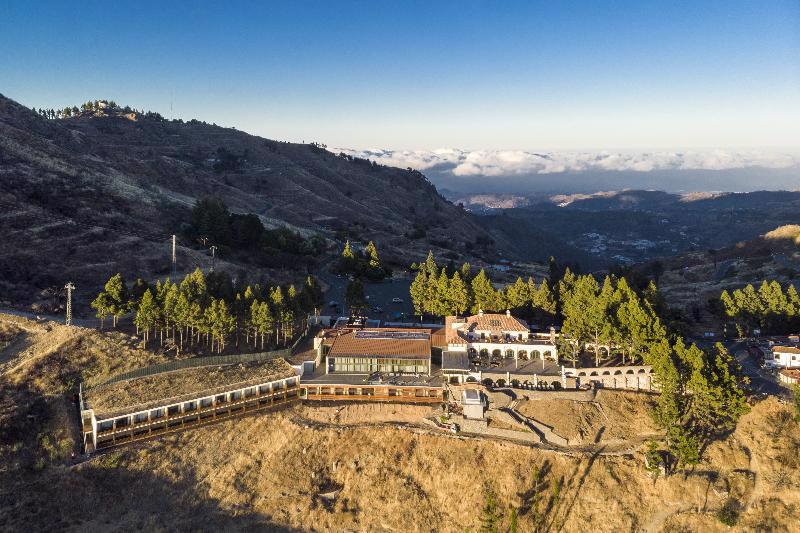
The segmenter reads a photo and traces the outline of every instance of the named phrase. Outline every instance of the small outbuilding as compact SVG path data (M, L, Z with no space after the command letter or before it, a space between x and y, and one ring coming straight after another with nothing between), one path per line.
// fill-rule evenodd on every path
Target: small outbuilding
M462 398L461 398L463 413L465 418L479 420L484 418L485 406L485 402L480 391L476 389L466 389L462 391Z

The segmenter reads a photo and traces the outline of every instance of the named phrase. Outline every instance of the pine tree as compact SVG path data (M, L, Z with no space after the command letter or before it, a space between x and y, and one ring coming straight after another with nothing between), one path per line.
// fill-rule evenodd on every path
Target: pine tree
M369 241L366 247L365 251L367 256L368 264L368 268L375 271L383 269L382 267L375 244L371 241Z
M116 327L119 318L128 312L128 292L126 284L121 274L117 273L108 280L104 287L104 291L107 293L111 303L110 311L113 316L113 327Z
M494 491L487 487L486 491L485 502L481 514L480 521L481 525L479 529L480 533L499 533L502 519L502 515L499 508Z
M566 293L567 297L563 302L563 310L564 320L562 328L562 332L569 335L578 342L581 347L592 339L595 331L594 327L597 323L597 317L603 305L597 301L599 288L593 276L587 275L575 279L565 292L566 285L562 285L562 298Z
M483 269L473 278L471 285L472 289L473 301L472 312L477 314L480 310L487 311L498 311L496 304L498 300L495 288Z
M468 286L460 276L459 272L455 272L450 282L450 306L455 315L462 315L470 306L469 297Z
M450 291L450 281L448 277L446 269L443 267L437 280L435 304L435 307L432 314L443 317L451 315L455 313L452 308L452 297Z
M347 240L345 244L344 248L342 252L341 257L346 260L354 260L355 258L354 254L353 254L349 240Z
M152 293L148 288L143 295L138 307L135 318L135 324L138 330L143 333L145 348L149 339L150 329L154 327L158 319L158 308Z
M517 278L514 284L508 286L505 291L505 297L509 307L512 309L519 310L527 306L531 300L532 296L529 291L529 285L520 277Z
M426 259L425 265L425 269L428 275L431 276L438 275L438 267L435 260L434 256L431 250L429 250L429 253Z
M415 313L420 316L420 321L422 321L422 315L426 307L427 273L426 269L420 269L411 284L410 289L410 296L414 307Z
M173 319L180 332L180 348L183 349L184 341L184 333L192 324L190 304L186 293L179 291L173 312Z
M97 297L91 302L91 307L96 310L96 315L100 320L100 329L103 330L104 320L113 313L113 302L108 293L104 291L99 293Z
M471 267L469 263L465 262L466 263L463 263L460 269L460 273L462 280L467 284L470 280L470 275Z
M535 314L538 319L550 321L554 320L557 312L557 304L555 296L551 290L547 280L543 279L538 288L534 291L531 287L531 304ZM533 280L529 279L528 286L533 287Z

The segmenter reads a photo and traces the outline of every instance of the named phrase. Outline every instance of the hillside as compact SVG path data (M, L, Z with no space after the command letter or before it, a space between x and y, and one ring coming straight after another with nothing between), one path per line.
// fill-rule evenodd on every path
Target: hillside
M189 221L189 210L197 198L219 196L233 212L257 214L268 228L286 226L307 235L317 233L333 244L344 239L377 241L387 259L406 265L430 248L468 255L486 250L490 240L471 215L443 199L420 172L376 165L364 160L338 156L317 145L277 142L197 121L168 121L154 115L110 110L51 121L0 95L0 235L6 244L0 263L0 300L29 303L37 290L74 281L81 291L95 286L116 270L132 275L169 273L169 237ZM194 242L181 242L179 260L181 271L209 265L208 253ZM284 267L314 267L315 261L286 258Z
M690 252L659 261L664 270L659 280L659 289L670 306L684 310L689 317L698 313L700 320L696 327L698 333L705 331L718 331L721 326L716 318L710 314L707 304L709 298L717 299L722 291L740 288L748 284L758 285L764 280L775 280L783 284L800 282L800 225L786 225L773 229L758 237L740 242L720 249ZM645 264L637 268L646 273L650 271L651 264Z
M797 481L800 428L792 419L789 407L773 398L757 403L730 437L711 445L703 462L691 471L653 480L644 470L641 452L563 452L508 443L436 434L414 424L430 408L404 405L302 406L286 411L227 421L99 455L84 463L68 467L74 436L68 429L76 422L70 393L78 379L102 376L109 368L144 364L143 353L126 348L124 338L0 315L0 332L13 344L0 349L6 361L0 368L0 515L0 529L116 530L431 531L476 531L488 486L495 492L507 526L511 507L519 509L519 531L579 532L590 524L595 531L730 531L716 516L726 503L742 510L735 531L791 531L799 519L800 487ZM572 406L569 400L538 406L565 427L573 417L576 434L597 442L608 425L612 439L627 435L632 428L622 427L644 410L648 397L609 391L597 406ZM562 483L554 499L554 482Z
M626 190L589 194L555 195L545 199L540 196L530 198L530 205L504 209L472 205L468 207L482 214L481 221L497 235L514 234L520 243L518 252L532 260L546 260L549 254L580 262L585 268L597 269L616 264L630 264L697 251L730 246L738 242L753 239L781 225L796 223L800 214L800 191L760 191L748 193L711 193L673 194L660 191ZM526 241L520 238L525 234L531 236Z

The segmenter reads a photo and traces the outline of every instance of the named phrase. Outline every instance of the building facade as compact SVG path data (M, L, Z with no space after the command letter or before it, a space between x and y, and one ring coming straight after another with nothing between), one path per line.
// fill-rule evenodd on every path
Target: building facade
M789 369L800 368L800 348L793 346L783 346L777 345L772 347L772 359L766 359L765 363L769 366L776 368L784 368Z
M389 376L422 375L431 376L431 332L427 329L364 328L366 329L347 329L323 333L323 338L318 347L324 360L326 374L362 374L367 375L377 373L385 374Z
M488 360L513 359L522 361L533 360L545 360L558 362L555 331L551 330L550 335L541 335L533 334L525 321L514 317L507 310L505 314L480 312L476 315L463 318L452 316L445 318L445 333L448 352L466 352L471 361L481 359Z

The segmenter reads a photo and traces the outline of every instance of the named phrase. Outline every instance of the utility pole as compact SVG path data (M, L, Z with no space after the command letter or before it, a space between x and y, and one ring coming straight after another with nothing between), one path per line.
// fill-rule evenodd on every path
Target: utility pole
M212 253L212 265L211 270L213 273L215 266L215 252L217 248L217 246L216 245L212 245L210 248Z
M71 326L72 318L72 292L75 288L72 282L68 282L65 286L67 298L66 311L66 318L65 323L67 326Z
M172 268L173 278L176 274L176 236L174 233L172 236Z

